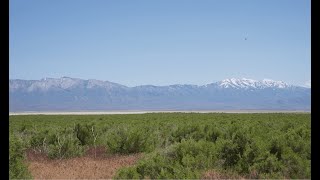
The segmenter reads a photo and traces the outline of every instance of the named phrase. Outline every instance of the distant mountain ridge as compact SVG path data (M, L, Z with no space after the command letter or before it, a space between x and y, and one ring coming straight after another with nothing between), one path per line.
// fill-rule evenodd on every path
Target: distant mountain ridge
M15 79L9 80L9 108L10 112L26 111L56 111L85 110L200 110L231 109L229 110L248 109L279 110L311 110L311 88L290 85L282 81L277 81L266 79L260 81L243 78L240 79L232 78L200 86L196 85L178 84L166 86L140 85L142 86L129 87L119 84L111 82L92 79L86 80L75 78L64 77L60 78L46 78L39 80L25 80Z

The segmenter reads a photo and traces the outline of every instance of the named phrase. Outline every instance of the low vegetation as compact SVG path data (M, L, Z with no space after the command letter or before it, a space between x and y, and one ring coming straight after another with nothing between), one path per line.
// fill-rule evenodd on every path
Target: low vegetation
M282 113L250 114L236 114L214 113L203 114L195 113L151 113L149 114L112 115L30 115L10 116L10 165L9 170L10 178L30 178L30 174L27 170L24 152L29 149L47 154L51 159L61 159L82 156L89 147L106 146L107 153L124 154L129 154L142 152L146 155L133 166L120 169L114 179L141 179L145 178L158 179L196 179L219 175L225 178L236 178L240 177L247 178L299 178L303 179L311 177L311 125L310 114Z

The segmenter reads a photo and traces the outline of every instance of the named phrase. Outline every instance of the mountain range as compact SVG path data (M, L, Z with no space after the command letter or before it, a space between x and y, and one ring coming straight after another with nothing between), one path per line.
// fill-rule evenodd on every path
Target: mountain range
M142 86L129 87L119 84L107 81L96 80L92 79L86 80L75 78L64 77L60 78L46 78L39 80L31 80L9 79L9 112L34 111L74 111L97 110L305 110L309 111L311 108L311 88L291 85L281 81L276 81L268 79L260 80L255 80L243 78L240 79L232 78L200 86L196 85L180 84L165 86L141 85Z

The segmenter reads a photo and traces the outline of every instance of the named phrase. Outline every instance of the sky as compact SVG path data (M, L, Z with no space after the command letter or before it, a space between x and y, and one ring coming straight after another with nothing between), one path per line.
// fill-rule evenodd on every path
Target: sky
M47 77L59 78L64 76L85 79L96 79L114 82L129 86L152 84L153 85L189 84L202 85L222 80L228 78L248 78L258 80L266 79L281 80L290 84L302 85L311 79L311 10L310 0L157 0L9 0L9 79L41 79Z

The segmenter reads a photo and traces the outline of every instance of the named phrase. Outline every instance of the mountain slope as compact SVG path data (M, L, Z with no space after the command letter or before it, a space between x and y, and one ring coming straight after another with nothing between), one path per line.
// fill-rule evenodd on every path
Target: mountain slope
M311 89L309 88L290 85L284 82L265 79L261 81L243 78L239 79L232 78L201 86L191 85L181 85L159 86L146 85L142 86L130 87L107 81L92 80L94 79L84 80L75 78L63 77L61 78L47 78L39 80L9 80L9 109L11 112L18 111L56 111L85 110L184 110L245 109L300 110L310 110L311 104Z

